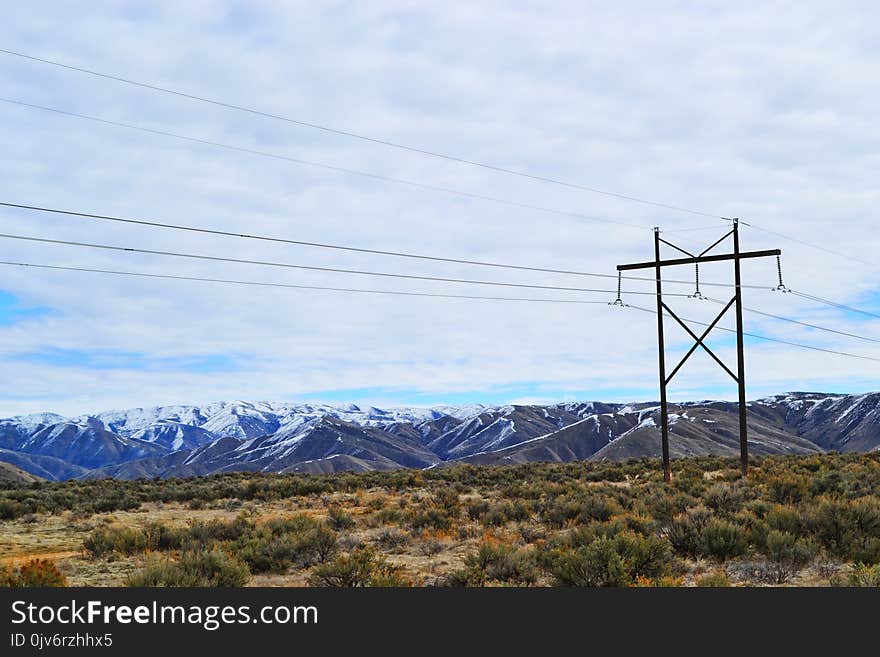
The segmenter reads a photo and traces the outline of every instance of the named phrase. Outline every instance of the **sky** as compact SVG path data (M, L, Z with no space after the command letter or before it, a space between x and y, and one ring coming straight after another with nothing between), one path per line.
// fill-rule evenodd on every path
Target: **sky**
M460 158L706 213L695 214L520 177L203 103L0 53L0 96L12 100L458 192L447 193L111 126L0 101L0 201L294 239L613 275L617 264L653 259L653 226L687 250L705 248L728 230L721 217L741 217L743 250L781 248L785 282L790 288L880 312L877 257L880 163L878 5L870 2L484 2L451 4L444 2L32 2L4 6L0 48ZM658 399L656 317L648 312L605 305L406 297L138 278L0 265L0 416L46 411L74 414L132 407L222 400L335 401L389 406L479 402L489 404L584 400L633 401ZM197 234L0 207L0 233L131 247L394 273L613 290L615 280L429 262ZM615 294L503 288L213 262L0 239L0 260L290 284L452 294L612 301ZM879 389L880 364L748 338L746 360L749 398L795 390L858 392ZM745 289L745 306L880 339L880 321L776 292L776 262L764 259L743 262ZM746 313L746 330L765 336L880 358L880 345ZM735 384L706 354L697 352L669 388L672 400L735 399ZM681 315L710 322L720 306L709 301L669 298ZM669 367L690 347L688 335L667 321ZM667 291L689 294L694 271L687 266L668 273ZM731 282L730 262L702 266L702 282ZM736 361L730 333L708 340L732 368ZM624 302L651 308L654 297L624 293ZM730 288L704 286L704 293L727 302ZM625 281L624 292L651 291L650 282Z

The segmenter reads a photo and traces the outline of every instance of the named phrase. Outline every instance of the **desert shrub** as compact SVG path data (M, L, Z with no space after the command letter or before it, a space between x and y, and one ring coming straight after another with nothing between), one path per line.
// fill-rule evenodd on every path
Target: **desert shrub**
M674 517L667 531L667 536L675 551L683 555L694 557L703 553L703 532L712 519L712 513L704 506L696 506Z
M805 529L803 515L793 507L780 505L776 505L766 513L764 520L770 529L789 533L795 535L801 535Z
M292 566L305 567L324 562L338 550L337 536L330 528L307 517L302 516L283 520L273 521L258 529L254 530L231 544L231 549L237 557L247 563L252 573L272 572L283 573Z
M474 587L481 587L485 586L486 580L486 573L482 569L471 567L460 569L448 574L439 580L438 584L442 586L462 588L463 587L473 588Z
M845 503L827 499L823 499L810 510L808 521L812 533L830 553L838 555L845 555L848 546L850 529L847 520L845 510Z
M308 532L303 540L307 545L313 556L313 560L322 563L333 557L338 550L338 539L336 533L327 526L322 524Z
M385 508L388 502L388 497L383 494L371 498L367 501L366 506L369 510L374 511L374 512Z
M854 560L869 563L880 563L880 501L876 498L864 498L853 501L849 509L848 518L853 534L853 547L850 555Z
M25 513L25 508L19 503L15 501L6 499L0 499L0 520L12 520L19 517Z
M444 546L443 542L435 538L426 538L418 543L416 546L418 553L427 557L434 556L443 550Z
M565 586L597 587L604 586L627 586L632 581L626 570L625 564L612 539L600 538L588 545L577 550L559 553L550 569L556 585Z
M407 544L411 537L405 532L396 528L387 528L380 532L376 539L378 544L383 548L387 550L395 550Z
M483 515L489 511L490 505L488 501L482 499L468 503L466 507L468 518L475 521L480 519Z
M542 520L551 527L557 528L561 528L574 522L580 514L581 510L580 504L575 500L567 497L558 497L548 505L541 509L540 514Z
M274 535L293 534L300 534L315 528L321 523L307 515L303 514L298 514L288 517L271 519L264 524L264 527Z
M855 500L835 500L823 499L809 512L808 525L815 536L829 553L842 558L873 563L880 562L880 502L876 498L863 498Z
M638 580L659 580L672 574L673 557L669 541L656 536L645 536L626 530L610 535L601 535L601 528L596 528L597 534L595 539L574 549L553 550L541 556L541 563L553 576L556 584L567 586L630 586ZM569 540L573 542L581 541L587 538L587 533L569 535Z
M679 576L674 576L668 575L654 578L650 578L642 576L636 578L631 586L642 588L675 588L683 586L683 578Z
M232 549L236 556L248 565L251 572L256 573L262 573L266 572L281 573L285 572L300 555L300 546L297 536L286 534L276 536L269 533L257 533L237 542Z
M538 571L536 557L534 550L517 547L492 541L485 541L479 545L477 551L466 556L465 561L466 568L474 568L484 571L486 579L519 584L534 584L538 578Z
M204 522L200 521L191 523L187 532L187 542L191 547L205 546L218 541L234 541L242 538L254 530L254 525L243 515L239 515L233 521L213 520Z
M786 473L778 476L772 477L766 482L767 496L770 501L780 504L796 504L801 502L808 493L809 489L808 481L804 478L793 474Z
M722 562L730 558L745 554L748 548L747 536L745 530L738 525L725 521L716 519L709 522L703 530L701 548L701 553L718 561Z
M411 584L400 574L400 568L392 565L369 548L360 548L347 555L340 555L333 561L315 567L309 575L309 586L322 587L365 587L369 586L390 587L407 586Z
M389 508L386 507L376 512L375 517L382 524L402 524L407 517L405 512L401 509Z
M150 522L145 525L143 531L146 538L147 549L152 550L165 551L179 549L182 547L187 538L189 533L187 528L173 527L157 522Z
M608 520L616 513L620 512L620 507L611 499L603 495L588 495L581 500L581 508L577 517L580 522L599 521L603 522Z
M540 511L541 518L550 526L558 528L577 523L584 524L594 521L606 521L622 510L613 498L596 493L577 496L561 496L556 498Z
M479 519L482 525L486 527L498 527L504 525L508 520L502 505L492 505L481 515Z
M701 576L696 579L695 584L698 587L707 587L711 588L730 587L731 584L726 571L720 570Z
M458 493L454 490L450 488L442 488L435 493L435 503L449 516L454 517L459 514L461 506Z
M354 526L355 522L354 518L340 507L336 505L331 505L328 510L328 515L329 521L333 529L340 531L352 528Z
M5 567L0 567L0 587L22 588L27 587L67 587L67 581L63 574L59 571L54 561L45 559L31 559L17 568Z
M852 558L855 562L867 565L880 564L880 539L869 539L852 551Z
M650 491L646 489L644 493L645 497L644 502L648 514L660 522L669 522L677 515L685 512L687 508L697 505L698 500L689 494L672 490L663 486Z
M419 510L414 512L411 517L409 523L413 530L420 530L430 528L441 530L445 530L450 528L452 524L452 519L442 510L435 507L428 508Z
M527 524L520 526L518 530L523 541L527 544L532 544L546 539L546 531L541 527L536 525Z
M855 564L843 577L837 576L832 578L831 583L836 586L865 587L880 587L880 565L875 565L871 566L862 564Z
M763 550L769 564L772 581L777 584L782 584L808 564L815 557L817 550L815 544L807 540L798 537L790 533L773 530L768 534L765 546Z
M636 515L628 513L621 517L619 519L627 529L646 536L656 534L658 530L657 524L652 518L641 515Z
M208 551L194 552L185 552L177 561L166 558L153 558L148 561L145 567L128 578L126 585L132 587L241 587L248 581L250 573L246 564L241 561L218 549Z
M107 527L94 530L83 542L84 549L93 557L99 557L114 552L127 555L143 552L148 549L147 536L140 528L130 527Z
M669 575L672 563L671 547L668 541L655 536L646 536L626 531L617 535L614 540L619 554L623 557L627 571L633 579L640 577L654 579Z
M702 501L704 505L720 516L729 516L734 514L742 508L745 498L744 492L741 487L727 483L721 483L713 486L702 495Z

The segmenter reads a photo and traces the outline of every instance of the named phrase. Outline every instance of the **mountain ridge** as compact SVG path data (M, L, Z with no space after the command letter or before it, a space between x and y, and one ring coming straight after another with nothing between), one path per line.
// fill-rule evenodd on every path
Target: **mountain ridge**
M112 477L124 478L194 476L233 471L286 472L327 472L436 467L448 463L499 464L535 461L618 460L659 455L659 403L567 402L547 405L523 404L380 408L345 404L234 401L207 404L142 407L66 417L52 413L40 413L0 419L0 461L44 479ZM809 392L796 392L749 401L750 450L755 454L805 454L829 451L870 451L880 449L880 392L851 395ZM706 400L670 405L670 448L673 457L738 454L737 404Z

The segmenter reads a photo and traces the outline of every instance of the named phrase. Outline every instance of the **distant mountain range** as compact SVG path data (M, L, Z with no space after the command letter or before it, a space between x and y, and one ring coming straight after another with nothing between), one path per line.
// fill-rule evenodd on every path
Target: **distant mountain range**
M32 475L51 480L109 477L123 478L195 476L234 471L310 473L405 468L433 468L449 463L500 464L536 461L609 460L660 456L659 409L656 403L620 404L593 402L489 407L480 405L382 409L349 405L297 404L234 401L200 406L172 406L114 411L72 418L47 413L0 419L0 461ZM806 454L826 451L865 452L880 449L880 393L857 395L790 393L749 403L750 451L754 454ZM671 456L738 455L738 417L735 403L706 401L671 405Z

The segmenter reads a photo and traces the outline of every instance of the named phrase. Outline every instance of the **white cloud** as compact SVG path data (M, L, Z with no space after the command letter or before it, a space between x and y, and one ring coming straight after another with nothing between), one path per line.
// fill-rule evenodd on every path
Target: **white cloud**
M880 101L874 79L880 57L871 33L878 11L872 3L708 4L696 8L674 3L532 3L470 3L450 11L445 3L249 3L245 11L208 1L134 6L129 3L58 3L52 10L20 3L7 8L0 43L9 48L471 159L731 216L869 260L877 250L878 138L873 126ZM138 404L241 397L278 398L337 389L374 388L442 394L513 386L550 391L656 397L654 316L604 307L457 301L230 287L5 269L1 288L56 314L0 330L0 414L51 407L66 413ZM712 224L709 219L492 173L4 57L0 80L12 98L375 173L642 225L639 231L387 184L3 105L0 133L3 199L302 239L611 273L617 263L651 258L650 225L674 228ZM614 281L522 274L254 243L2 210L0 231L327 266L608 288ZM498 290L208 263L2 241L0 259L336 286L496 294ZM774 345L749 346L750 392L760 394L798 387L869 387L877 365ZM876 290L872 269L754 230L743 230L743 248L781 247L789 286L857 303ZM231 373L86 369L16 361L14 355L48 349L133 351L157 359L233 353L242 370ZM875 332L873 324L809 306L801 299L749 290L746 302L756 307L860 332ZM754 331L880 357L875 344L830 337L751 315L747 324ZM729 384L700 353L683 371L679 389L695 396ZM747 263L748 282L773 283L774 262ZM712 240L712 230L674 235L686 246ZM682 302L685 313L707 318L713 308ZM726 268L705 268L704 279L726 279ZM514 396L547 399L541 391Z

